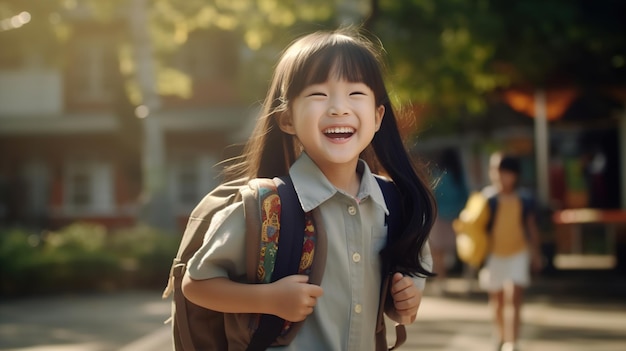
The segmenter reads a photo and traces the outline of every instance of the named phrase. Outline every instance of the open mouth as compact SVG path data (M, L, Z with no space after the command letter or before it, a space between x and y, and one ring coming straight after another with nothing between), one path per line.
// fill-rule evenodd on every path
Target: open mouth
M328 128L322 131L328 137L334 139L345 139L350 137L355 133L355 129L351 127L331 127L333 128Z

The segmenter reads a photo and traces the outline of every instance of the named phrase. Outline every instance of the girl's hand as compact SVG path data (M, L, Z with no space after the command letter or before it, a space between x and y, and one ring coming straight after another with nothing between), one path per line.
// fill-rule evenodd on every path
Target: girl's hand
M304 275L292 275L281 279L271 284L272 286L272 297L274 314L281 318L291 322L298 322L304 320L308 315L312 313L318 297L322 296L324 290L319 286L308 283L308 276Z
M394 301L395 313L394 313L388 317L401 324L410 324L415 320L422 296L421 290L416 287L410 277L405 277L400 273L395 273L392 278L391 295Z

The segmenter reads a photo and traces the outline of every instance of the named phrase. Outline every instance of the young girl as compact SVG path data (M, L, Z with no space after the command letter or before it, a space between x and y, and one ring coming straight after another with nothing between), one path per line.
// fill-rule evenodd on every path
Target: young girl
M251 178L290 175L304 211L319 211L322 224L327 234L327 256L321 286L308 284L306 276L293 275L269 284L243 284L234 279L245 274L244 212L241 203L235 203L214 216L201 248L190 261L183 283L183 292L190 301L209 309L231 313L257 313L272 314L293 322L307 320L285 350L374 350L374 339L381 283L381 260L389 258L396 270L392 277L390 292L394 306L386 311L389 317L399 323L406 324L414 321L421 300L424 278L430 275L431 260L426 242L435 214L435 206L429 188L415 170L403 145L385 86L375 44L361 36L339 32L317 32L301 38L288 47L279 60L264 106L264 110L247 145L241 162L232 169L236 175ZM386 172L394 182L400 192L404 219L400 239L393 245L385 247L387 206L371 170Z

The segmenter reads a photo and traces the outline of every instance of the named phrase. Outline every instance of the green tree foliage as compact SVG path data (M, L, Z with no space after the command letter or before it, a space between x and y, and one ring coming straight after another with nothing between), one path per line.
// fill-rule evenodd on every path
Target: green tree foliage
M626 74L626 2L619 0L515 0L509 1L487 0L361 0L361 5L372 10L366 24L370 31L381 38L389 53L394 91L401 100L424 106L423 114L440 116L440 121L453 121L461 116L480 114L484 111L493 92L512 86L548 86L558 84L623 84ZM230 32L229 37L241 44L243 56L252 57L243 63L238 73L242 95L259 97L265 87L278 51L297 35L316 29L333 28L338 23L343 3L332 0L307 1L298 0L149 0L147 9L150 33L156 57L159 89L167 94L189 95L189 78L172 68L171 56L187 43L194 32L206 30ZM31 23L17 30L0 31L0 45L16 50L1 50L2 62L16 61L12 53L25 46L36 47L43 59L54 63L60 56L53 37L64 39L71 35L72 11L89 9L98 21L106 23L127 16L129 0L0 0L0 20L28 11L32 15ZM130 40L125 38L126 43L120 47L120 68L127 78L134 73ZM132 103L137 103L137 98L129 88Z
M231 78L237 81L238 90L242 100L256 100L260 98L267 86L277 54L286 44L299 34L321 28L329 28L335 21L335 0L308 1L298 0L290 1L276 0L154 0L150 9L151 31L156 51L165 63L168 56L181 48L195 32L207 31L221 35L240 44L240 52L244 57L240 62L239 73ZM219 51L221 47L215 47L214 50ZM166 69L161 65L161 71Z
M425 113L438 116L440 121L455 121L460 116L479 114L484 111L493 92L512 86L548 86L558 84L581 84L624 83L626 50L626 3L618 0L583 0L579 1L543 0L521 0L507 1L485 0L414 0L408 1L374 0L374 16L368 23L371 30L380 36L387 47L398 93L402 99L425 105Z
M24 51L36 53L41 60L40 64L51 65L59 63L58 48L58 35L62 35L61 18L59 12L61 6L60 1L14 0L0 0L0 48L0 64L5 67L20 67L22 54Z
M192 34L199 31L232 32L227 35L249 51L247 55L257 58L262 68L255 71L248 84L258 90L255 80L266 82L269 76L268 72L278 51L298 34L316 28L325 27L334 20L335 0L306 1L257 0L147 0L145 9L148 20L148 28L156 62L157 85L160 93L167 95L177 95L184 98L190 95L190 78L172 66L172 58L187 42ZM31 18L28 24L12 30L0 30L0 45L14 50L2 50L0 58L4 64L13 63L19 67L22 53L35 50L50 64L63 65L63 43L72 37L77 23L93 22L103 24L102 30L118 30L120 69L127 80L127 93L133 103L138 104L142 101L134 76L136 69L133 59L133 46L128 23L134 19L129 0L0 0L0 21L27 12ZM215 52L221 47L214 47Z
M273 41L278 34L300 22L316 22L325 21L332 16L333 1L325 0L313 2L301 1L261 0L257 1L245 0L189 0L185 1L165 0L155 0L151 9L152 18L158 26L154 27L154 31L161 31L164 36L171 36L170 44L178 44L185 40L189 32L199 29L205 29L214 27L224 30L237 30L241 32L245 43L251 49L256 50Z

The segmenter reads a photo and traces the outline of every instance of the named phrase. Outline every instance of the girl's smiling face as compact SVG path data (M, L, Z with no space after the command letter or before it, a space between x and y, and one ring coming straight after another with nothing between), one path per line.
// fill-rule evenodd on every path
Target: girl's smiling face
M366 84L359 82L350 82L342 78L337 78L332 74L326 82L310 85L304 88L301 93L294 98L290 105L289 110L280 117L280 128L285 132L296 136L303 146L304 150L322 170L327 166L347 165L355 167L361 152L369 145L380 126L385 109L383 105L376 106L376 99L374 93Z

